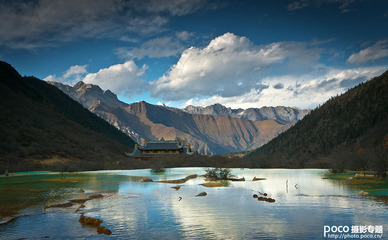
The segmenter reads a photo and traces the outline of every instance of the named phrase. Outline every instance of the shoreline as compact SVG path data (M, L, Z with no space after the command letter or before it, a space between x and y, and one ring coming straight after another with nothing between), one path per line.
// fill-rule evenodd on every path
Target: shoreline
M333 173L329 172L324 175L326 179L334 181L338 181L342 183L351 188L358 189L361 191L368 193L364 195L381 196L388 196L388 178L381 178L374 176L373 172L369 172L371 171L366 172L365 177L363 171L348 171L344 173Z

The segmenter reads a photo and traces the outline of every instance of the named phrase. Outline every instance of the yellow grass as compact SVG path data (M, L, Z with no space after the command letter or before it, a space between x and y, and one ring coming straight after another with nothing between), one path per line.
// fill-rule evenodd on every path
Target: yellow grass
M60 178L62 177L50 179L41 180L44 181L62 182L76 182L83 181L87 179L90 179L90 177L86 176L69 177L65 176L65 178Z
M163 183L177 184L181 184L186 182L187 180L185 177L184 179L172 180L168 180L158 181L156 182Z
M72 160L69 159L56 156L54 156L48 159L42 160L36 160L33 162L37 162L43 165L47 165L51 166L57 163L66 163Z
M205 187L211 187L209 188L214 187L222 187L222 183L220 182L207 182L209 183L199 184L200 185L201 185Z

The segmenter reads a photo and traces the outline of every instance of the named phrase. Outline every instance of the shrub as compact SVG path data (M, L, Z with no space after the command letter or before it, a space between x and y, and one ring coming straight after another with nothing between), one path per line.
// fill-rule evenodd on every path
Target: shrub
M159 167L155 168L153 168L150 170L152 174L153 173L164 173L165 172L165 168Z
M206 168L205 170L206 172L205 177L215 179L221 180L225 180L230 178L234 175L231 174L231 170L228 168Z

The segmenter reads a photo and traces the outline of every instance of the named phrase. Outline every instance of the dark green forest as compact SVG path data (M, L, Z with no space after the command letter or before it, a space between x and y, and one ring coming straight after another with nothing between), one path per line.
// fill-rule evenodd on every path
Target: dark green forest
M0 136L1 140L0 149L0 164L9 166L10 170L15 169L41 169L50 168L54 166L45 165L45 159L64 159L78 161L67 165L79 166L78 162L83 161L81 168L104 168L104 164L110 164L120 159L125 159L124 152L133 149L135 142L129 137L86 109L54 86L50 85L45 82L34 77L23 77L7 63L0 61Z
M387 165L388 129L388 71L382 75L355 87L343 94L332 98L317 108L291 128L260 148L246 155L256 167L291 167L296 168L313 167L332 168L341 171L345 168L350 169L376 169L376 162L381 161L380 165Z

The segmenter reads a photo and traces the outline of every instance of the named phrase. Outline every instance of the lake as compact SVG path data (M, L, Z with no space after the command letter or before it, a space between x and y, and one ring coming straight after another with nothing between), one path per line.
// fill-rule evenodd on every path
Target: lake
M22 238L33 239L47 238L54 239L333 239L335 232L331 230L324 235L325 226L348 226L350 235L352 227L375 229L372 240L386 237L387 233L378 234L380 227L388 233L388 204L376 197L358 195L361 189L351 188L341 182L322 178L328 170L308 169L295 170L283 169L231 169L233 174L239 177L244 177L246 181L222 181L222 186L209 188L201 185L207 181L202 177L198 177L181 184L176 184L149 182L139 182L139 176L147 176L155 181L180 179L192 174L204 175L204 168L172 168L161 174L154 174L149 169L139 170L96 171L65 174L66 179L62 180L59 173L39 172L12 174L8 177L0 177L0 239L18 239ZM77 221L81 214L103 220L102 226L112 231L111 236L97 234L96 228L83 225ZM64 203L71 199L81 199L96 193L102 193L104 197L86 201L82 209L78 203L70 207L44 209L48 205ZM276 202L259 201L253 195L264 197L264 193ZM356 233L352 237L357 238L370 232ZM206 196L196 197L200 192L207 192ZM251 181L254 177L267 179L258 181ZM181 185L179 191L170 187Z

